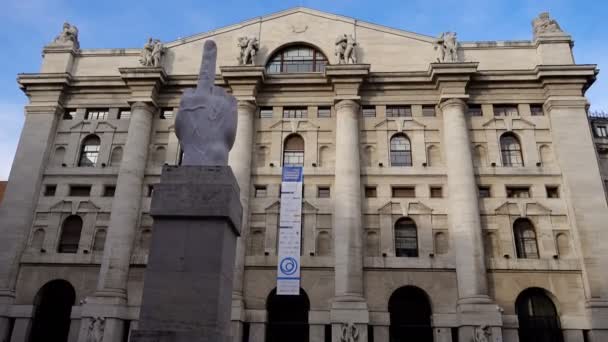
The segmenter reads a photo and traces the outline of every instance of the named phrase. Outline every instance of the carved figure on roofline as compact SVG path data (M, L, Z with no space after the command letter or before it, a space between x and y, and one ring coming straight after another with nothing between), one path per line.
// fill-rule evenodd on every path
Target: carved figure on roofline
M343 323L342 325L342 329L341 333L340 342L357 342L359 337L359 333L358 329L355 324L351 323L353 322L349 322L347 323Z
M140 62L143 66L150 67L160 67L162 54L164 54L164 47L162 43L157 39L149 38L147 43L143 47L140 57Z
M439 37L434 48L439 51L437 61L441 63L448 63L459 62L458 58L457 49L457 38L455 32L443 32Z
M547 12L541 12L539 16L532 21L533 30L535 38L540 35L550 33L559 33L564 32L559 25L556 20L550 18L550 14Z
M259 43L256 37L250 38L245 36L243 37L239 37L237 45L239 46L240 50L240 54L237 58L239 65L255 65L255 57L259 48Z
M52 45L73 45L77 49L79 48L78 29L75 25L71 25L69 22L64 22L62 31L54 40Z
M335 42L336 47L335 50L335 54L338 58L338 64L356 64L357 62L356 49L357 43L355 39L352 35L343 34L343 35L338 36Z
M483 325L481 326L475 327L474 331L473 342L489 342L489 339L491 335L490 329L487 325Z

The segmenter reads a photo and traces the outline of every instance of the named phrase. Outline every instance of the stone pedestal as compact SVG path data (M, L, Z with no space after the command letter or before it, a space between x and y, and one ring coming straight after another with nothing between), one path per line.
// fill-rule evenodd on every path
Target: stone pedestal
M240 233L242 209L239 198L239 189L235 178L229 166L165 166L152 200L151 214L154 218L152 240L148 264L145 274L143 296L138 329L132 333L131 342L153 341L160 342L168 341L175 342L230 341L230 321L231 299L236 240Z

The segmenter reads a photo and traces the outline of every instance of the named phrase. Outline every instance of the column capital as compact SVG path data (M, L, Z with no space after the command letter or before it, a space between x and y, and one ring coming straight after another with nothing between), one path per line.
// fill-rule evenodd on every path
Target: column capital
M329 78L334 87L335 97L335 101L344 100L360 100L359 91L360 85L369 74L370 66L369 64L340 64L338 65L327 65L325 71L325 76Z
M238 105L238 112L242 112L240 111L252 113L257 109L257 106L255 102L248 100L238 100L237 107Z
M550 96L545 100L544 107L545 111L549 112L553 109L557 108L580 109L582 108L585 109L590 105L586 98L581 96L575 97L568 97Z
M464 62L462 63L431 63L428 71L428 76L440 92L440 100L455 98L462 98L467 99L466 87L471 79L473 74L477 73L478 63L476 62Z
M263 83L265 79L264 67L258 66L242 65L244 66L226 66L220 67L221 76L223 79L231 89L233 94L239 101L243 100L255 102L255 98L260 87Z
M154 103L141 101L131 102L131 110L141 109L150 113L154 113L156 109L156 107Z
M354 111L358 111L359 105L358 101L351 99L343 99L341 100L336 100L336 102L334 106L336 110L346 109L350 109Z
M458 106L462 108L464 110L465 106L466 108L466 103L464 99L462 98L447 98L445 99L441 99L441 101L439 105L440 108L443 112L444 108L445 108L453 106Z
M151 103L156 106L156 100L159 89L162 85L166 83L167 75L162 67L135 67L133 68L119 68L119 71L123 80L131 92L131 97L128 102L131 103L142 102Z

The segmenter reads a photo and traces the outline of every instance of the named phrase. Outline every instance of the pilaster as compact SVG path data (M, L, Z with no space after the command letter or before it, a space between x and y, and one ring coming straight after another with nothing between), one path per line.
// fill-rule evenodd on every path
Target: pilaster
M63 112L62 102L65 89L69 86L71 78L66 72L56 74L20 74L18 81L21 88L29 98L30 102L25 108L25 120L15 155L3 201L0 207L0 230L3 236L0 240L0 340L5 339L9 329L8 318L9 307L13 303L21 253L27 241L33 219L33 215L38 202L42 178L50 150L49 141L53 140L59 118Z
M582 261L583 277L585 287L586 305L591 327L590 341L601 341L608 333L608 247L602 241L608 241L608 233L605 228L605 224L608 220L608 205L604 195L599 165L593 146L593 138L588 124L587 113L588 103L584 96L585 90L594 82L597 71L594 65L586 66L560 66L539 68L539 79L543 84L546 97L544 106L550 121L552 138L556 155L562 174L568 214L578 252Z

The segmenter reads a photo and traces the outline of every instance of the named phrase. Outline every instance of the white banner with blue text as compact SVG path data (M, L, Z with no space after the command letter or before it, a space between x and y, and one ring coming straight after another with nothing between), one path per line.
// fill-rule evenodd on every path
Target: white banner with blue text
M281 191L279 229L278 261L277 268L277 295L299 295L300 285L300 262L301 238L302 185L303 171L302 167L283 167Z

